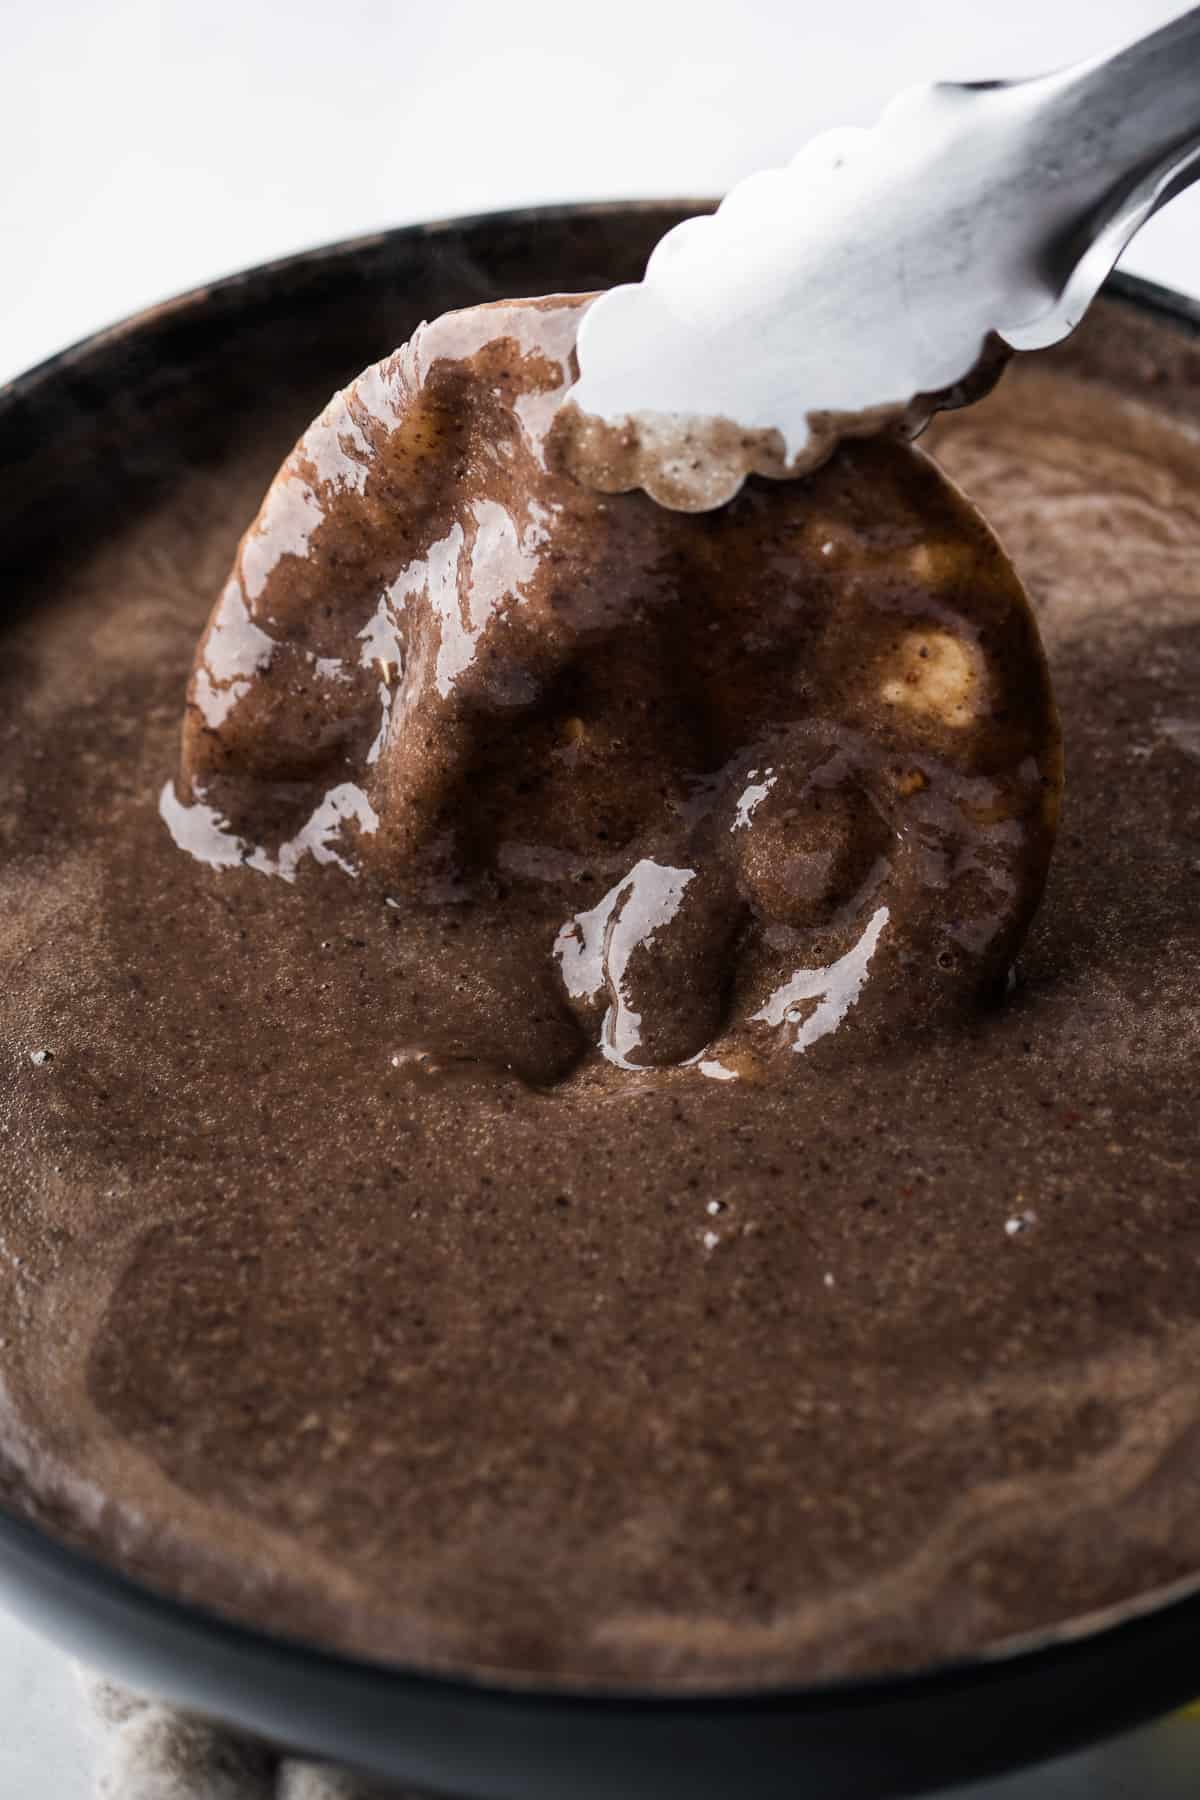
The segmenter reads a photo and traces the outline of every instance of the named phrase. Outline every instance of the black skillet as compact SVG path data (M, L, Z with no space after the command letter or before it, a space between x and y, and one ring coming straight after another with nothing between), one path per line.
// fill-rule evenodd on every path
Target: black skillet
M1200 1591L1154 1597L1093 1622L1049 1632L1020 1650L894 1678L728 1696L658 1698L634 1693L550 1693L434 1677L414 1669L378 1666L231 1624L133 1582L0 1509L0 1595L11 1609L76 1655L136 1685L292 1748L475 1800L668 1800L909 1795L1042 1760L1161 1714L1200 1691ZM639 276L649 250L671 223L700 206L652 203L569 207L493 215L395 231L271 264L167 303L75 346L0 391L0 607L73 544L63 542L63 520L80 543L113 512L157 500L185 467L217 457L238 426L230 392L294 394L297 432L333 389L402 340L421 318L490 297L597 288ZM1164 290L1118 276L1107 289L1117 301L1192 334L1200 329L1200 306Z

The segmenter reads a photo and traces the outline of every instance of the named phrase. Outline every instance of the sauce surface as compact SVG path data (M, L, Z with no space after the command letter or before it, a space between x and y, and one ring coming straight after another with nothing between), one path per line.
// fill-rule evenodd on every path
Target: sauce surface
M249 1620L377 1657L537 1681L747 1685L927 1664L1116 1603L1199 1570L1200 1252L1197 965L1200 948L1200 357L1166 330L1109 306L1068 350L1015 370L981 407L938 426L929 442L995 525L1030 589L1055 678L1068 752L1068 799L1049 885L1007 1002L831 1068L791 1054L757 1080L706 1080L697 1069L623 1069L599 1056L548 1091L472 1057L407 1058L444 1028L449 983L465 980L471 1019L509 1019L529 1002L525 964L463 952L455 909L392 907L378 885L304 858L291 882L197 863L164 830L157 798L176 767L180 692L198 634L281 454L332 379L249 414L240 445L125 517L4 624L2 643L0 1232L0 1494L57 1532L164 1588ZM213 363L212 405L231 403Z

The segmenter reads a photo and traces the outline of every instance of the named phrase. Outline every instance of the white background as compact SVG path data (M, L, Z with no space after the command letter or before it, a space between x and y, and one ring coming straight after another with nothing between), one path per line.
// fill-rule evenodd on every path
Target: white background
M123 0L0 0L0 381L99 326L167 295L257 261L349 234L430 217L541 201L720 191L753 167L784 161L810 133L832 124L869 123L897 87L933 76L972 78L1038 72L1156 26L1182 9L1170 0L918 0L598 0L593 10L566 0L429 0L418 6L398 0ZM82 1800L87 1791L80 1709L65 1662L0 1617L0 1800ZM1046 1778L1041 1796L1183 1795L1189 1725L1111 1759ZM1127 266L1193 292L1200 291L1200 188L1155 221L1132 250Z
M1183 8L1170 0L690 0L492 0L203 0L0 1L0 380L127 311L241 266L336 237L418 219L545 200L720 191L751 168L785 160L812 131L834 124L869 122L896 88L919 79L1032 73L1157 25ZM1186 197L1152 224L1131 256L1131 266L1194 291L1200 287L1200 196Z

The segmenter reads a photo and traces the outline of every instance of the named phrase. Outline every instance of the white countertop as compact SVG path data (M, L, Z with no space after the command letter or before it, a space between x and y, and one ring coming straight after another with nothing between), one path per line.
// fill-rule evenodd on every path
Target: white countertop
M71 1664L0 1612L0 1800L92 1800L90 1736L84 1721L84 1705ZM1200 1788L1200 1720L1189 1715L1131 1735L1101 1749L1045 1766L1039 1771L956 1791L945 1800L1195 1800ZM214 1800L214 1795L197 1793L194 1800ZM104 1800L127 1800L121 1794ZM139 1790L139 1800L151 1800Z
M555 0L444 0L423 8L398 0L293 0L286 8L264 0L59 0L3 5L4 100L0 110L0 380L140 306L246 265L332 239L419 219L544 201L720 191L751 168L784 161L808 135L831 124L868 123L897 88L923 78L1032 74L1152 27L1183 9L1170 0L1009 0L1001 8L948 0L842 0L830 7L800 0L607 1L592 12ZM83 1710L68 1663L0 1614L0 1800L84 1800L89 1791ZM1200 1726L1183 1724L1048 1772L1036 1782L987 1789L990 1800L1038 1794L1045 1800L1165 1800L1197 1791L1188 1769L1200 1769ZM1200 292L1200 189L1151 223L1126 266L1191 292Z

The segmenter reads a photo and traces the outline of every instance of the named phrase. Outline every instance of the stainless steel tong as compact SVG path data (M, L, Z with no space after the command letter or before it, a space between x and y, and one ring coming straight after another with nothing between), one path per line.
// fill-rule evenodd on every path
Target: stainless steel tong
M894 413L914 432L938 409L973 396L972 377L998 342L1020 352L1048 346L1074 329L1129 240L1152 215L1200 175L1200 6L1160 30L1110 55L1027 81L929 85L901 94L873 129L832 132L812 141L786 169L756 174L733 189L714 216L686 221L661 240L640 283L615 289L592 306L579 337L580 378L569 398L578 415L606 423L639 445L637 480L655 492L654 471L670 470L655 497L697 508L727 499L750 467L772 474L801 473L864 421ZM738 429L714 433L701 427L715 419ZM687 462L697 465L689 499Z

